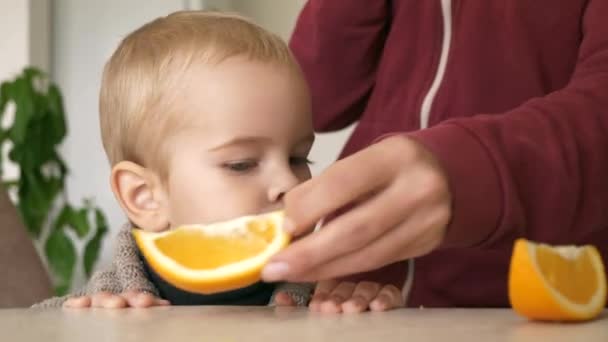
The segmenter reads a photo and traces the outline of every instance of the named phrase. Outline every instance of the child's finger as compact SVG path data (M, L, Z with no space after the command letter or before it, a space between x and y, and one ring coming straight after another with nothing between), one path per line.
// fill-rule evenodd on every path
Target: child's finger
M159 298L155 298L155 305L160 306L167 306L171 305L170 301L168 300L163 299Z
M65 308L87 308L91 307L91 298L88 296L83 296L79 297L76 297L70 298L65 301L62 306Z
M322 303L328 300L331 293L335 288L338 284L338 282L334 280L323 281L318 283L316 287L313 295L309 303L309 308L313 311L320 311Z
M121 293L120 296L125 299L130 307L141 308L145 308L155 306L160 306L169 305L168 301L158 298L149 293L144 292L132 291L132 290Z
M295 306L296 304L295 302L289 294L285 292L278 292L275 297L274 300L274 304L277 306Z
M367 310L372 300L379 294L381 287L379 283L366 281L363 281L358 283L350 299L349 299L342 304L342 311L346 313L358 313Z
M124 308L128 306L127 300L120 296L116 295L106 292L100 292L92 295L92 307L99 308Z
M356 286L356 284L352 282L341 282L331 293L328 299L322 303L320 307L320 311L326 313L341 313L341 306L343 302L351 297L354 290Z
M373 299L369 306L371 311L384 311L404 306L404 301L401 292L398 288L393 285L385 285L378 294L375 299Z

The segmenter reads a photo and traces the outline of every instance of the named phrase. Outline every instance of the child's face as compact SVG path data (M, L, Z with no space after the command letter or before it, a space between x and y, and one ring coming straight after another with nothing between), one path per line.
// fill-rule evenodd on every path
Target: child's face
M282 66L251 61L235 56L216 66L194 66L190 72L183 91L176 99L177 106L176 115L183 115L182 127L168 139L168 177L164 183L163 189L169 223L172 228L182 224L208 223L240 216L275 210L281 207L283 194L311 176L307 158L314 139L311 118L310 100L306 85L299 73Z

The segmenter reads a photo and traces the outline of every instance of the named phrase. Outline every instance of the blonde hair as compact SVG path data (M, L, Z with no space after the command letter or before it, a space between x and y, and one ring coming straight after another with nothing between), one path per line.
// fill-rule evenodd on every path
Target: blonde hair
M120 44L105 66L102 79L99 104L101 133L103 145L111 165L127 160L149 167L158 167L162 173L164 158L160 141L166 137L175 126L178 115L171 115L172 104L176 91L168 91L179 87L180 80L193 63L217 64L230 57L242 55L252 60L295 66L292 55L282 39L244 18L235 14L201 11L185 11L171 14L148 23L127 36Z

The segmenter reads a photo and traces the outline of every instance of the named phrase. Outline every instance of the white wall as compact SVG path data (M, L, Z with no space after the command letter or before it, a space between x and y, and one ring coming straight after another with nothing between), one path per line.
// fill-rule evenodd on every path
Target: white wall
M3 35L0 39L0 81L11 79L25 67L29 65L35 65L46 71L49 67L50 21L50 0L0 0L0 31Z
M2 0L0 3L0 11L1 15L0 26L0 32L3 32L3 36L0 40L0 80L5 80L11 78L27 64L29 53L29 28L28 3L22 0Z
M63 148L64 156L71 169L68 195L73 202L86 197L94 197L97 203L107 214L114 233L125 220L109 189L109 168L102 148L98 124L98 113L97 104L100 79L103 64L123 36L135 28L157 16L164 15L176 10L210 5L220 9L238 11L253 18L268 29L286 38L290 36L297 15L304 1L300 0L279 1L275 0L191 0L187 1L173 0L111 0L107 1L79 0L53 0L52 70L54 78L63 91L70 132ZM348 132L319 136L310 158L316 162L312 170L316 174L336 158ZM111 239L107 239L102 251L99 267L106 265L111 258Z
M12 79L26 66L29 61L29 7L28 3L22 0L2 0L0 3L0 32L4 32L4 36L0 41L0 83ZM18 169L6 159L9 148L8 144L1 152L3 155L3 163L2 167L4 179L12 179L18 175ZM7 127L11 125L14 114L14 108L11 107L6 109L7 113L3 118L2 123L2 127Z

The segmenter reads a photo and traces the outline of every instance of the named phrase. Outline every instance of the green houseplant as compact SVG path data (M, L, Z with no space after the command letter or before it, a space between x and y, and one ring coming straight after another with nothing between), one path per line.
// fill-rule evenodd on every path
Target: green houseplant
M68 168L58 152L58 148L67 133L66 119L60 91L43 72L34 68L27 68L13 80L4 82L0 86L0 121L6 122L4 116L9 112L8 107L14 105L14 118L11 123L0 128L0 171L5 189L11 193L18 211L51 275L57 295L61 295L69 291L78 261L82 261L85 275L89 276L98 257L102 241L107 231L107 224L103 212L87 199L80 207L69 203L66 196L66 178L68 174ZM5 155L4 151L8 151L7 156L18 168L18 175L13 179L6 179L2 167L5 163ZM77 243L84 244L84 248L80 253L76 247Z

